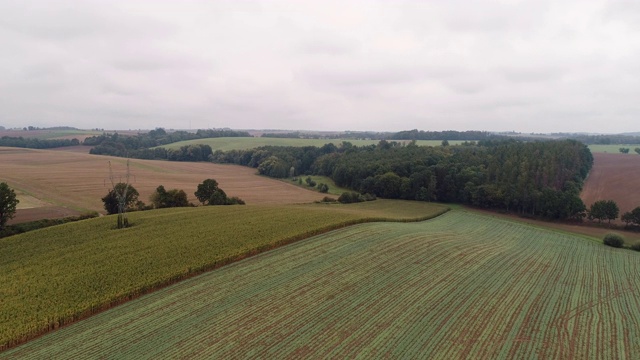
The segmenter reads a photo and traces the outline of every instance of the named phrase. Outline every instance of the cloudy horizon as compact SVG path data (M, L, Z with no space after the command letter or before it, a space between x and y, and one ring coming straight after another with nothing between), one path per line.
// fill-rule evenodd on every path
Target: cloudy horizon
M632 1L432 1L122 1L4 1L0 3L0 127L65 126L112 129L193 128L279 129L335 131L470 130L533 132L581 132L618 133L639 131L640 95L640 3Z

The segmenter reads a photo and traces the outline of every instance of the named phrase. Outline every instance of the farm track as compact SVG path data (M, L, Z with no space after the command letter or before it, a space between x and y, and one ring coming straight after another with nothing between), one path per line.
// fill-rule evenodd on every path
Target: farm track
M2 353L7 358L51 357L56 358L426 358L434 359L483 358L640 358L640 314L640 254L628 251L612 249L580 238L464 211L454 211L422 223L375 223L358 225L324 234L238 262L145 296Z

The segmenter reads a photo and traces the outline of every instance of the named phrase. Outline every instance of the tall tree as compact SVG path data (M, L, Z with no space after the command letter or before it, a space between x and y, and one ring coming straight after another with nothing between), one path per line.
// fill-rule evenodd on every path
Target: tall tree
M126 173L124 182L121 181L116 184L110 161L109 162L109 172L112 188L106 198L108 198L110 194L117 200L117 210L118 215L117 220L117 229L129 227L128 220L126 216L126 211L128 207L135 202L135 201L130 201L131 196L129 195L130 186L129 182L130 178L130 171L129 160L127 160L126 167ZM102 200L105 201L105 209L107 205L104 197ZM136 190L136 200L138 195Z
M3 182L0 185L0 230L4 228L5 225L8 220L14 217L16 210L17 205L19 202L13 189L10 188L7 183Z
M110 190L106 196L101 199L104 203L104 207L108 214L118 214L120 205L119 198L118 194L124 192L124 188L128 186L124 183L117 183L114 188ZM129 185L128 187L124 205L125 209L129 209L138 201L139 193L133 186Z

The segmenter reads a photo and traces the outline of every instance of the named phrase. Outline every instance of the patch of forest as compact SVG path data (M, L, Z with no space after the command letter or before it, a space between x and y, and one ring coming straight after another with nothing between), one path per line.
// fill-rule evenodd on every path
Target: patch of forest
M211 157L214 162L239 164L256 168L260 174L276 178L283 178L307 174L328 176L339 186L385 198L462 203L485 208L499 209L552 219L583 219L586 215L586 208L579 196L583 182L592 166L593 157L586 145L574 140L562 140L526 142L511 139L468 142L460 146L418 146L413 142L407 145L382 140L376 145L356 147L345 141L340 147L329 143L321 147L280 147L270 146L247 150L217 151Z

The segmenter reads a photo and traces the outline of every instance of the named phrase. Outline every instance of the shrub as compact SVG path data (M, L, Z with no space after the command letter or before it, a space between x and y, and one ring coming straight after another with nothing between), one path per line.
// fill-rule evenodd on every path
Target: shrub
M629 248L636 251L640 251L640 242L638 242L634 244Z
M316 182L310 177L307 177L305 180L306 184L311 187L315 187L316 186Z
M607 233L603 239L603 242L605 245L617 248L621 248L624 244L624 240L622 236L613 233L609 233L608 235Z
M336 199L328 196L325 196L321 201L321 202L326 203L336 203L337 201Z
M322 193L327 193L329 189L329 186L323 183L319 183L317 186L317 189Z
M245 201L244 201L238 197L237 196L233 196L233 197L228 198L228 205L245 205Z
M338 199L339 202L344 204L361 202L364 201L364 200L360 194L355 192L343 192Z

